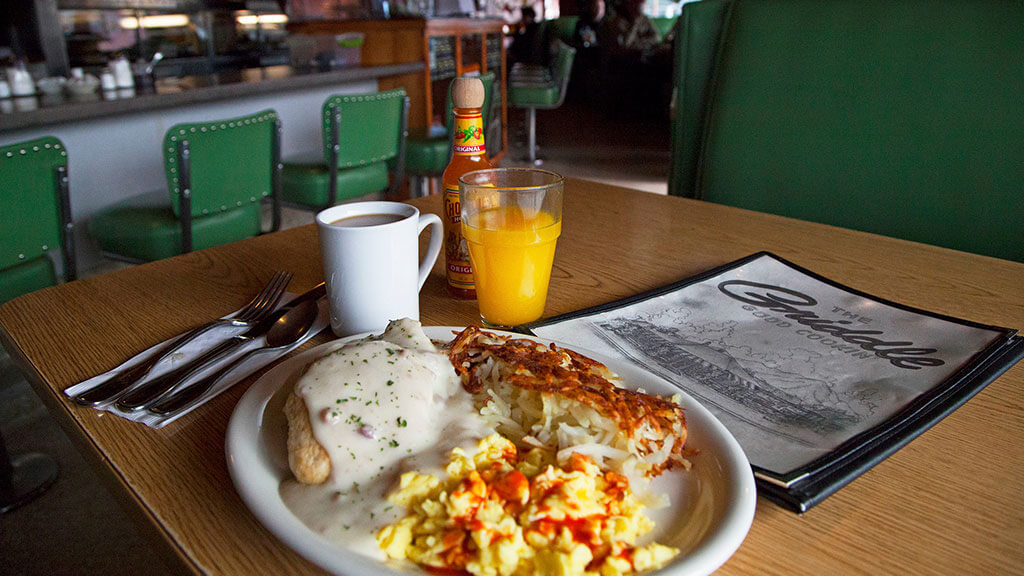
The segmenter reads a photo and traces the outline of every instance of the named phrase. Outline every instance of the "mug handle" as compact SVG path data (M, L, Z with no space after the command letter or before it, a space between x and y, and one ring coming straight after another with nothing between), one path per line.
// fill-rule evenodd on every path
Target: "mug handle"
M434 214L427 213L419 216L417 236L420 235L427 226L431 227L429 244L426 251L424 258L419 267L418 284L418 290L422 288L436 260L439 255L443 238L443 227L440 218Z

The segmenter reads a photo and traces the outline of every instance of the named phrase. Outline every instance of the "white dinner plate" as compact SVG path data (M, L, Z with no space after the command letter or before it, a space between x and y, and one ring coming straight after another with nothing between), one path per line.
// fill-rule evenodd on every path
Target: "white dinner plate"
M656 376L622 359L611 358L574 347L580 352L604 363L621 377L626 386L660 394L681 394L688 432L687 447L699 450L689 471L673 470L654 480L654 489L671 497L670 507L648 513L657 526L648 538L682 550L676 559L658 573L675 576L709 574L724 563L737 549L747 534L754 515L756 491L750 466L737 442L722 424L693 398ZM287 360L266 373L243 396L233 412L226 435L226 453L230 475L245 504L267 529L299 554L332 573L342 575L392 576L408 572L408 568L387 565L334 544L308 528L287 508L279 493L281 482L292 477L287 462L286 441L287 425L283 412L284 399L303 367L345 341L328 342ZM450 340L458 328L444 327L424 327L427 336L435 340ZM535 338L538 342L549 343L547 339Z

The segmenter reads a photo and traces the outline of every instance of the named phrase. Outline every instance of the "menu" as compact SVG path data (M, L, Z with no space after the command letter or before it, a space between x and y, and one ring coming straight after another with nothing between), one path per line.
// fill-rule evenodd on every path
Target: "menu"
M842 286L772 254L761 252L696 276L623 300L524 326L535 335L634 362L696 398L735 435L751 463L761 494L794 511L805 512L914 438L963 403L1024 356L1024 340L1012 329L987 326L900 305Z

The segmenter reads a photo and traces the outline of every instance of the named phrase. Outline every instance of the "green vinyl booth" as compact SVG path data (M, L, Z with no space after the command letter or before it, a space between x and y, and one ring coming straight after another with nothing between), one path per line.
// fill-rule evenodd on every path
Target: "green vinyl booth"
M311 157L288 158L283 164L282 199L286 205L307 210L318 211L336 204L374 193L387 191L391 197L396 195L404 177L409 101L404 90L398 89L384 92L367 94L341 94L328 97L321 109L323 151Z
M675 87L670 193L1008 259L1024 260L1024 3L993 0L703 0L685 4L676 28Z
M45 137L0 147L0 210L6 215L0 230L0 304L23 294L57 284L58 277L51 254L61 253L64 280L70 281L76 279L76 267L67 178L68 159L66 150L61 141L53 137Z
M280 122L274 110L265 110L254 114L230 119L174 125L166 132L163 142L164 167L167 189L131 197L99 213L90 220L88 230L107 257L134 262L152 261L262 234L262 200L269 199L272 204L271 232L280 226L279 188L280 184Z
M405 149L405 168L410 180L410 190L417 195L424 195L424 189L429 189L429 180L440 177L450 161L451 155L451 131L454 124L452 95L451 90L453 82L449 82L446 102L445 125L410 130ZM485 97L482 110L484 133L488 133L489 120L492 113L493 91L495 75L492 71L479 76L484 87ZM488 148L492 147L488 138Z

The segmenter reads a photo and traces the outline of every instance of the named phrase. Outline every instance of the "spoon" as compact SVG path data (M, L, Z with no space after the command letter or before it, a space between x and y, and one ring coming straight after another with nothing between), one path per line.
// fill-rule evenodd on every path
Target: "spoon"
M233 370L256 354L278 351L292 345L306 335L318 317L318 300L308 300L288 310L278 318L266 334L266 345L246 353L218 372L213 373L189 386L180 389L160 399L147 408L149 412L162 416L170 416L190 406L202 397Z

